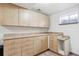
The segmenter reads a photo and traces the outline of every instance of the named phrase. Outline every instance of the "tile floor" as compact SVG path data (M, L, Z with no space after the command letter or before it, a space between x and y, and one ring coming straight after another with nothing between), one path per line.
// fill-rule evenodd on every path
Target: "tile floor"
M48 50L48 51L45 52L38 55L36 56L61 56L55 53L53 53L53 52ZM70 54L68 55L71 56L76 56L78 55Z
M45 51L45 52L38 55L39 56L60 56L50 51Z

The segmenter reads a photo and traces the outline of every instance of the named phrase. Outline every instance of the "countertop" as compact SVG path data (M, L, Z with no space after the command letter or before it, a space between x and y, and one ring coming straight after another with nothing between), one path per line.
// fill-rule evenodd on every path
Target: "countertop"
M17 38L30 37L41 36L45 36L49 34L47 33L12 33L8 34L5 34L3 39L10 39Z
M4 39L10 39L17 38L30 37L42 36L46 36L47 35L48 36L52 34L53 36L53 34L56 35L60 35L60 32L44 32L40 33L14 33L4 34L3 40Z

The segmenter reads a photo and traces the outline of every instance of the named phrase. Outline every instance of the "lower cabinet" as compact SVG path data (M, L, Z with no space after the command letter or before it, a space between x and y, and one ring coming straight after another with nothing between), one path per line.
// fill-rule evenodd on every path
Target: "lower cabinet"
M15 55L15 47L14 40L4 40L4 55L7 56L11 56Z
M44 51L48 49L48 36L39 36L41 37L36 37L34 40L34 55L35 55Z
M21 56L21 49L22 45L21 44L22 40L20 39L8 39L4 41L4 55L9 56Z
M49 49L55 52L58 52L58 47L57 36L55 34L51 34L49 37Z
M35 36L37 37L29 37L25 38L11 39L5 39L4 42L4 55L7 56L32 56L37 54L47 49L48 49L48 36L37 36L39 37Z
M33 41L35 41L31 38L23 38L22 41L22 56L32 56L34 51L33 52L34 48L33 50L33 43L34 45Z
M21 56L21 51L22 43L22 39L13 39L14 41L14 52L15 52L14 56Z
M39 53L40 53L42 48L41 47L41 37L35 37L34 40L34 55L38 54Z
M42 47L41 51L44 51L48 49L48 37L47 36L43 36L41 40L41 46L42 44L41 49Z

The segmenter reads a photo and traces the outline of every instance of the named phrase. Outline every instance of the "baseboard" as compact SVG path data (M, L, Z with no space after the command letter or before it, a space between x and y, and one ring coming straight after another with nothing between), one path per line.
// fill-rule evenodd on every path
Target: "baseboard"
M73 55L79 56L79 55L72 52L69 53L71 54L75 54Z
M46 50L39 53L33 56L37 56L49 50L54 53L60 56L64 56L60 54L49 49L46 49ZM72 52L68 53L70 54L74 54L74 56L79 56L79 55ZM68 56L69 56L69 55L68 54Z
M54 53L60 56L64 56L60 54L49 49L46 50L35 55L33 56L37 56L49 50Z
M33 56L37 56L49 50L50 49L47 49L43 51Z

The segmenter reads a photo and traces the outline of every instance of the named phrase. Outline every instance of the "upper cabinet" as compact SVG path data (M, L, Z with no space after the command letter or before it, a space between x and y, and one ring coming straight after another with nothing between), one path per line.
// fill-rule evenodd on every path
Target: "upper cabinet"
M39 13L38 17L39 23L38 21L39 27L48 27L49 25L49 17L45 15Z
M48 19L49 20L48 16L42 14L32 11L30 11L31 19L31 26L34 25L36 27L48 27L49 26L48 21L49 23Z
M4 5L0 5L0 23L2 23L2 25L8 25L12 26L10 25L15 26L24 26L37 27L48 27L49 25L49 17L43 14L30 10L20 7L17 6L12 4L2 4Z
M30 13L29 10L23 9L24 8L19 8L19 26L30 26L30 22L31 16L29 13Z
M2 23L3 17L3 12L2 5L4 4L0 4L0 25Z
M20 8L19 9L19 25L22 26L27 26L40 27L48 27L49 25L49 20L48 16L35 12L31 10Z
M14 6L16 5L8 4L4 4L3 7L3 16L2 25L18 25L18 7Z

